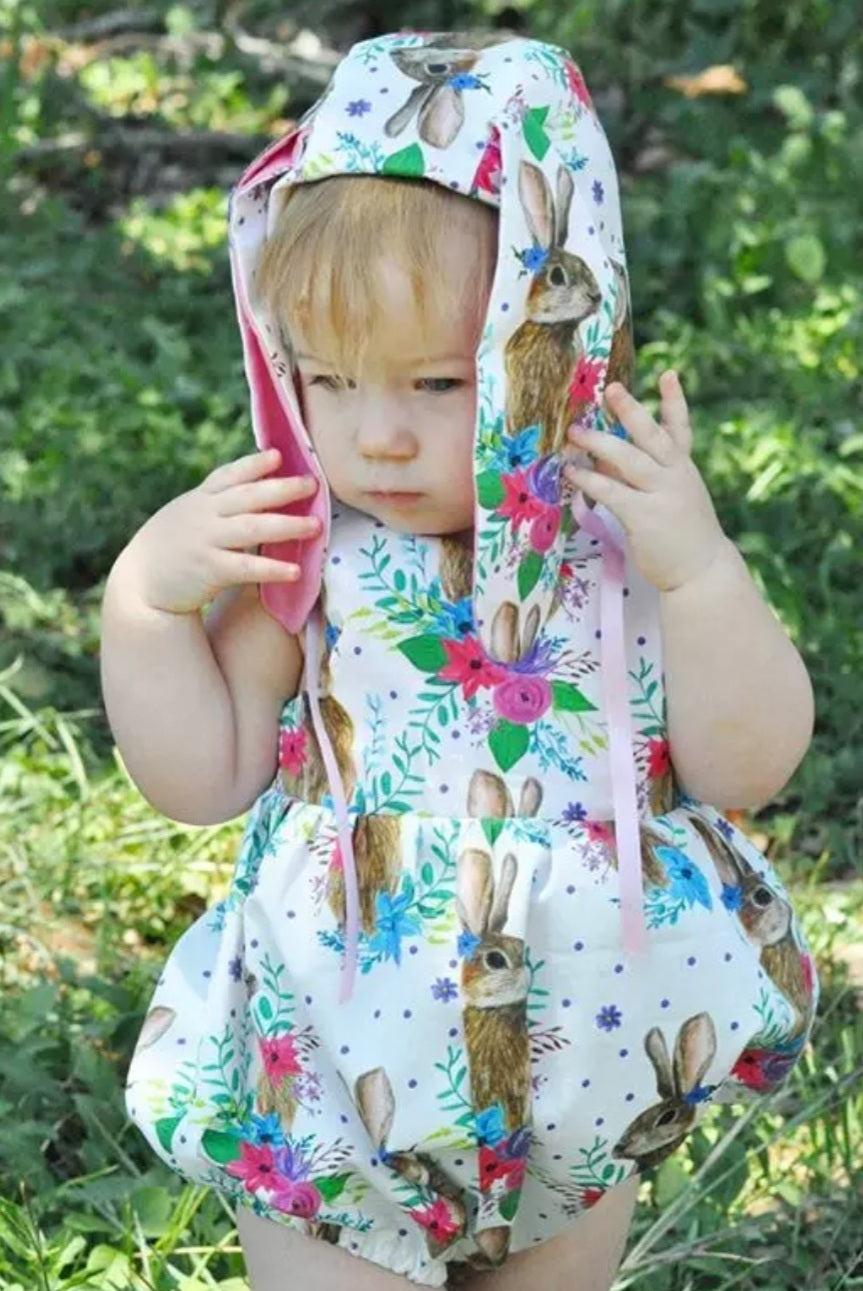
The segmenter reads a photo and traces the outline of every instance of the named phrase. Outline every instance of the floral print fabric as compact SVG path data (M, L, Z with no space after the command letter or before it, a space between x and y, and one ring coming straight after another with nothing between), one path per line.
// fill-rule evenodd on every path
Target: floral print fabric
M326 652L321 662L322 708L353 818L361 903L360 972L350 1004L337 1004L344 941L344 896L334 816L304 693L285 706L280 736L280 777L251 813L231 890L180 941L164 970L129 1074L128 1108L159 1154L190 1179L212 1184L265 1217L340 1244L428 1285L443 1285L450 1262L483 1268L563 1229L631 1172L657 1163L680 1144L708 1102L771 1089L797 1059L810 1026L815 990L810 960L779 879L749 841L710 807L670 797L655 594L632 572L625 604L630 700L636 729L649 948L638 960L621 951L616 865L598 671L597 548L582 531L569 536L556 609L527 656L509 668L485 657L470 614L470 562L454 541L396 536L362 514L337 512L325 576Z

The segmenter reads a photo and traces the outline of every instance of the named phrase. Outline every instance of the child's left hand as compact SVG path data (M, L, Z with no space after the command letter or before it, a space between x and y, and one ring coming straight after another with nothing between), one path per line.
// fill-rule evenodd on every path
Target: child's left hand
M627 430L631 443L605 431L569 429L570 444L591 454L598 469L568 464L564 474L576 488L614 513L626 531L634 560L642 574L661 591L669 592L700 576L729 545L704 482L691 457L692 437L687 405L676 373L666 371L660 379L661 424L619 383L612 383L606 391L605 402L613 418Z

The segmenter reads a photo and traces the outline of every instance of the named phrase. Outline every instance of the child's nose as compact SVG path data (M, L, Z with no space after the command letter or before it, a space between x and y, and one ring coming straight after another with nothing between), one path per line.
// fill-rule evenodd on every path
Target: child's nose
M417 442L405 409L399 400L380 395L363 398L359 406L356 439L358 450L361 456L371 459L387 458L409 460L417 453Z

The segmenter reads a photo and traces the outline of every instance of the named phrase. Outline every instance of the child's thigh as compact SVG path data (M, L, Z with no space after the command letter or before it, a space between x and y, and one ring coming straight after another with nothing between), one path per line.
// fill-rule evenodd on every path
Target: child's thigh
M606 1194L602 1201L585 1213L570 1230L532 1249L512 1255L501 1269L492 1274L478 1275L458 1291L524 1291L528 1288L540 1288L544 1291L610 1291L623 1254L638 1189L637 1176L633 1176Z
M408 1280L326 1242L307 1237L289 1228L263 1219L242 1206L236 1213L237 1227L252 1291L349 1291L405 1291L413 1285Z

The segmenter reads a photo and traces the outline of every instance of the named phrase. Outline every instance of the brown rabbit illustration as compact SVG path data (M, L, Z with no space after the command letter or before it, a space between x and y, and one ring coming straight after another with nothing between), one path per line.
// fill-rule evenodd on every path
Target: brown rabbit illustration
M384 1067L379 1067L361 1074L355 1082L354 1099L360 1117L372 1142L382 1161L408 1182L433 1194L433 1199L444 1198L455 1228L439 1238L433 1224L425 1229L429 1253L436 1257L463 1234L466 1226L466 1213L460 1190L435 1163L431 1157L419 1152L390 1152L387 1147L395 1114L395 1099L391 1082Z
M473 586L473 567L474 563L473 548L452 535L443 535L440 540L441 548L440 575L443 591L448 601L457 602L470 596Z
M414 116L418 116L418 135L426 144L441 149L447 148L457 136L464 122L465 114L462 89L452 84L452 77L472 72L483 49L506 39L505 34L478 34L437 35L420 46L390 50L390 56L403 75L420 83L411 91L407 100L387 121L384 128L388 137L396 137L404 131Z
M541 455L560 451L566 441L566 431L573 420L570 391L574 368L583 351L577 327L598 309L602 298L599 285L584 259L565 250L574 184L570 171L561 164L557 171L556 199L540 167L523 160L519 168L519 196L531 235L546 258L529 285L526 319L508 340L505 352L507 387L507 423L511 434L541 422L539 449Z
M400 838L400 818L397 814L359 815L354 826L353 843L359 893L360 927L371 936L376 926L378 895L383 892L393 894L397 889L401 867ZM327 901L335 917L344 925L346 917L346 900L343 868L331 866L327 878Z
M811 981L805 956L795 940L791 905L769 885L728 842L719 831L693 811L686 816L703 841L715 865L723 886L740 891L736 901L736 913L747 935L760 949L759 961L767 976L786 998L794 1011L795 1023L789 1039L798 1037L807 1030L813 1007Z
M540 608L535 604L525 616L524 626L520 626L521 610L516 604L507 601L498 606L492 620L488 650L491 658L506 664L515 663L527 654L535 642L540 626Z
M715 1027L709 1013L703 1012L686 1019L678 1033L671 1061L662 1029L653 1026L645 1035L644 1046L655 1072L659 1101L638 1115L626 1128L611 1154L616 1157L635 1161L639 1171L658 1165L682 1144L697 1119L697 1108L707 1092L702 1089L701 1082L715 1057L717 1044Z
M612 261L616 290L615 309L612 342L606 373L605 384L618 380L630 389L634 373L634 347L632 329L628 279L624 266Z
M493 876L491 855L486 851L467 847L458 860L456 905L464 936L473 944L464 955L461 976L464 1026L472 1104L477 1113L500 1105L505 1129L509 1135L527 1124L530 1111L531 1072L527 1009L527 982L524 940L502 933L507 920L509 900L517 877L517 860L511 853L506 855L496 884ZM500 817L512 809L511 797L501 779L493 773L475 771L469 790L469 810L471 815ZM506 1224L479 1229L474 1236L483 1257L493 1266L503 1262L509 1249L510 1229ZM533 815L541 803L541 789L537 782L528 780L522 788L520 808Z

